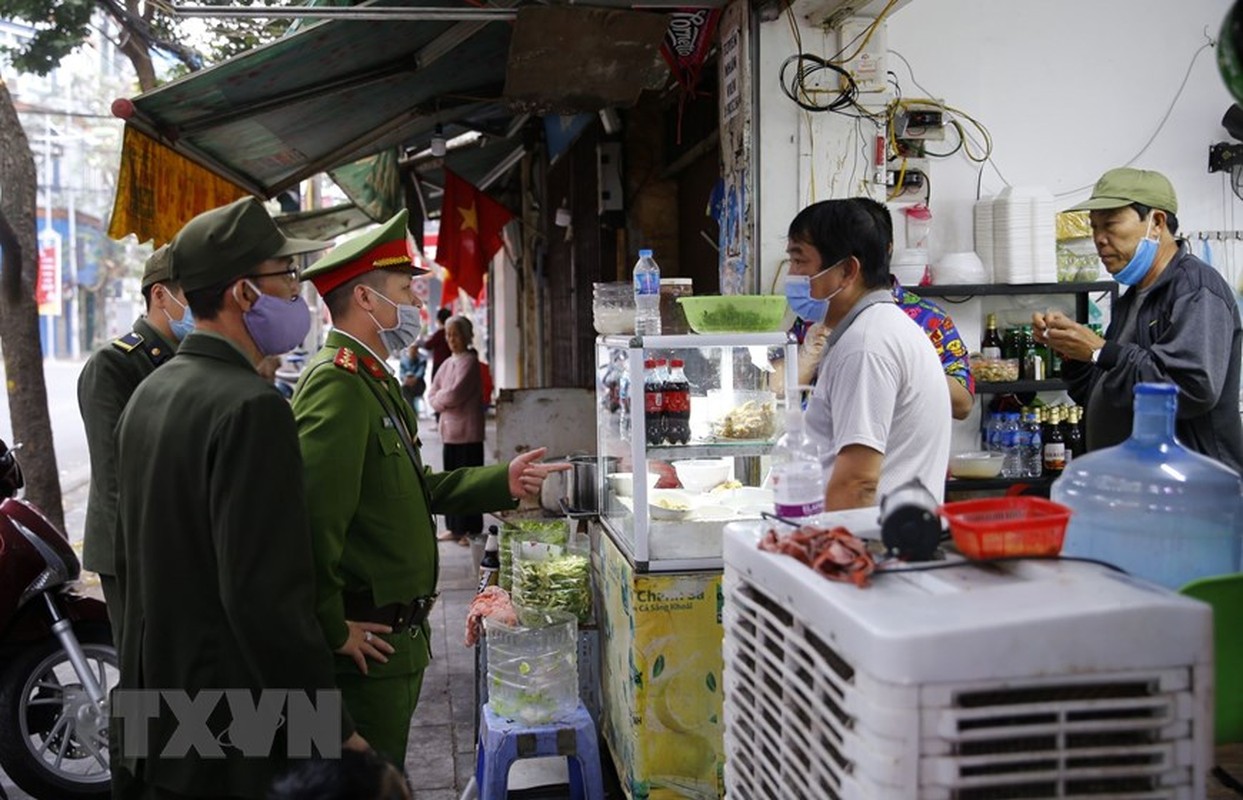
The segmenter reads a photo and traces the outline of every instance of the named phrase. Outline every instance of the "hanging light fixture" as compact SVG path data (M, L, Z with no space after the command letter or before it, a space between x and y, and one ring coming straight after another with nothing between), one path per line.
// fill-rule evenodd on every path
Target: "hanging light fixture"
M440 123L435 126L434 133L430 143L431 154L435 157L439 158L445 156L447 151L446 142L444 135L443 127Z

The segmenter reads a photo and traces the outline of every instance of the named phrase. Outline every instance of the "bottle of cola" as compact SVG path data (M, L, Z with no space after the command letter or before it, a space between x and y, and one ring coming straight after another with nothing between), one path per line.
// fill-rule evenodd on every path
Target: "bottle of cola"
M690 387L683 370L684 362L680 359L671 359L670 368L664 387L663 397L664 401L664 430L666 439L672 444L687 444L690 439Z
M664 414L663 387L657 368L657 362L653 359L646 359L644 366L644 398L645 432L647 446L655 446L661 444L664 439Z

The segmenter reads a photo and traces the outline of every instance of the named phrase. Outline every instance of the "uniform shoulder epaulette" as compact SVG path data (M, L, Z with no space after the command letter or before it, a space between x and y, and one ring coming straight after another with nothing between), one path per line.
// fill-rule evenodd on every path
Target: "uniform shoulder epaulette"
M130 331L130 332L112 341L112 345L119 350L123 352L128 353L141 346L144 341L144 337L136 331Z
M347 347L340 347L332 361L335 366L353 374L357 373L357 360L353 351Z
M361 360L363 366L374 379L381 380L386 377L387 372L384 368L374 357L364 355Z

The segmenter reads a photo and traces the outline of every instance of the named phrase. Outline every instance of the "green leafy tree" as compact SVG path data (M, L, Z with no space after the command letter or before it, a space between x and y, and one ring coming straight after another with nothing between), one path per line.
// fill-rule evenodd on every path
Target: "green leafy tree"
M141 90L148 91L159 85L151 54L153 50L163 51L177 60L181 72L197 70L208 60L215 61L226 59L279 36L288 26L288 20L208 18L202 22L199 49L185 44L187 36L182 17L164 13L165 4L141 0L0 0L0 17L30 23L36 30L35 35L21 46L6 48L14 68L44 76L88 39L94 12L103 11L119 25L122 33L117 45L133 64ZM256 6L280 6L282 0L240 0L239 5Z
M63 508L47 402L34 284L37 271L35 224L37 178L29 142L4 79L0 77L0 166L0 333L14 437L26 445L22 457L29 498L63 529ZM45 75L88 40L95 14L100 11L115 20L121 32L116 44L132 63L142 92L159 85L151 53L154 49L169 53L186 71L199 69L205 61L199 50L186 45L181 19L160 11L168 6L144 0L0 0L0 18L29 23L36 32L23 46L3 48L14 70ZM289 24L283 20L214 20L203 27L202 48L215 59L227 58L278 36ZM280 0L240 0L243 4L278 5Z

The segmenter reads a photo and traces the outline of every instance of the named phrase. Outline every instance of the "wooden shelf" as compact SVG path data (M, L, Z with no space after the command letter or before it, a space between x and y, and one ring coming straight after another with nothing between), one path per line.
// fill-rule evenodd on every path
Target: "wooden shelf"
M1119 286L1115 280L1082 283L1070 282L1023 284L952 284L903 287L914 293L924 297L1007 296L1042 294L1088 294L1103 292L1116 296Z
M951 492L1008 490L1017 485L1026 485L1031 487L1043 496L1048 496L1051 485L1057 477L1051 476L1043 476L1038 478L1009 478L971 479L950 478L946 480L945 489L947 494Z
M1068 385L1065 381L1059 378L1042 380L1025 380L998 382L976 381L976 390L978 394L1032 393L1046 391L1056 391L1065 390Z

